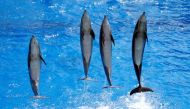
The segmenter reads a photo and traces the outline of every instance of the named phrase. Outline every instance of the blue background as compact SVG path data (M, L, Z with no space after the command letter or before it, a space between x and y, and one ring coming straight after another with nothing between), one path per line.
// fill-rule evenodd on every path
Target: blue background
M190 100L190 50L190 2L187 0L126 0L96 0L92 1L88 0L1 0L0 3L0 108L6 109L17 108L46 108L87 109L92 109L96 108L101 109L189 109ZM146 12L148 29L148 36L149 40L146 46L144 56L142 74L142 84L153 89L154 93L146 93L136 94L133 96L129 96L129 92L137 85L137 81L133 66L131 52L132 37L135 25L137 20L144 10ZM122 88L116 89L102 89L103 86L107 85L99 51L99 33L101 23L105 14L107 15L112 29L112 33L115 40L115 45L112 50L112 79L114 85L122 86ZM79 39L80 21L84 9L86 9L91 17L92 27L95 32L96 38L94 42L93 50L89 73L89 76L99 81L96 82L88 81L78 81L78 79L84 76L80 45ZM40 95L49 97L46 99L32 99L33 94L30 85L27 64L28 45L31 35L35 35L40 43L42 55L46 61L47 65L42 64L40 79Z

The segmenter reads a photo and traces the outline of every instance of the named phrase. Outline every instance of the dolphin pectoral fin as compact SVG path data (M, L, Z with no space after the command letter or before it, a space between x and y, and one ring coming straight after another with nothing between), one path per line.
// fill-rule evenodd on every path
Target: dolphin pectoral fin
M102 39L101 44L103 48L104 44L105 40L103 36L100 38Z
M145 87L138 86L138 87L134 89L130 92L130 96L131 95L135 93L146 92L153 92L153 90L149 88Z
M40 58L44 63L46 66L46 63L44 59L43 59L41 55L40 54Z
M45 99L49 97L44 96L34 96L31 98L38 99Z
M93 30L91 28L90 33L91 35L94 40L95 40L95 34Z
M103 40L101 45L104 46L104 40Z
M105 46L104 45L104 41L105 41L103 37L102 36L101 47Z
M100 38L101 46L105 45L104 44L105 38L104 40L104 35L102 30L102 26L100 32Z
M115 47L115 42L113 37L111 33L111 39Z
M28 70L30 67L30 56L28 54Z
M148 44L148 39L146 31L144 34L145 34L146 40Z
M84 36L83 38L84 34L82 30L80 33L80 38L81 36L82 40L84 40Z

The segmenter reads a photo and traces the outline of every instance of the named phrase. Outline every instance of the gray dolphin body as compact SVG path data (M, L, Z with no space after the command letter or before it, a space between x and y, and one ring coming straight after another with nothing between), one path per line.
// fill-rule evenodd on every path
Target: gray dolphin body
M39 44L37 40L33 35L30 41L29 47L28 60L28 66L30 81L34 95L37 96L39 96L38 88L39 84L40 72L41 64L41 60L46 64L44 60L41 55L40 48Z
M111 70L111 65L112 49L112 41L114 45L114 41L111 31L110 24L109 24L107 16L104 16L104 19L101 26L99 43L100 45L100 49L101 57L104 68L104 69L108 83L109 83L109 87L112 87L111 76L112 68Z
M80 32L80 42L82 55L83 61L84 70L85 74L85 78L81 79L83 80L87 80L89 79L88 76L88 71L91 58L92 52L93 43L93 39L95 39L95 35L94 32L91 27L91 23L90 18L86 10L85 10L81 19Z
M148 42L147 31L147 23L145 13L144 11L143 13L138 20L134 31L132 42L132 54L133 62L136 74L138 80L139 86L131 91L130 94L131 95L135 93L151 91L152 92L153 90L149 88L143 87L141 85L141 75L142 63L144 50L146 42L147 40Z

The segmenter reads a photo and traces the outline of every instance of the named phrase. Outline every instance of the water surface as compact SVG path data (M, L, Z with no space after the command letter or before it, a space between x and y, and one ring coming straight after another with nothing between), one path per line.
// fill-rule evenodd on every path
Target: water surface
M190 73L190 63L189 59L190 55L190 2L187 0L135 0L131 1L119 0L95 0L91 2L86 0L6 0L1 0L0 3L0 107L4 109L21 108L43 108L70 109L122 109L185 109L189 108L190 100ZM137 20L144 10L146 12L148 29L148 42L145 49L142 73L142 84L153 89L154 93L145 93L137 94L133 96L129 96L130 91L137 85L137 81L133 66L131 52L132 37L135 25ZM107 15L112 29L113 36L115 40L115 46L113 46L112 67L112 79L114 85L123 86L119 89L101 89L107 84L100 56L99 47L99 33L101 23L105 14ZM78 81L79 78L84 77L79 38L80 20L80 19L85 8L89 13L96 36L94 43L90 68L89 72L89 76L99 81L97 82L90 82ZM27 64L28 45L31 35L35 35L40 43L42 55L46 61L47 65L42 64L40 79L40 94L49 97L48 99L32 99L33 94L30 85Z

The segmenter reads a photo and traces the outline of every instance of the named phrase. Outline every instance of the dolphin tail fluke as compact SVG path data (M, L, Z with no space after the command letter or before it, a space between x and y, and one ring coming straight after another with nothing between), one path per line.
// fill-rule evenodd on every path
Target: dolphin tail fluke
M87 77L83 77L85 78L80 78L79 80L92 81L97 81L97 80Z
M33 96L34 99L42 99L49 98L45 96L41 96L37 95L39 96Z
M131 95L135 93L146 92L153 92L153 90L149 88L145 87L141 87L139 84L139 86L131 91L130 94Z
M78 80L89 80L89 78L87 77L83 77L85 78L81 78Z
M103 87L104 89L107 88L121 88L121 86L107 86Z

